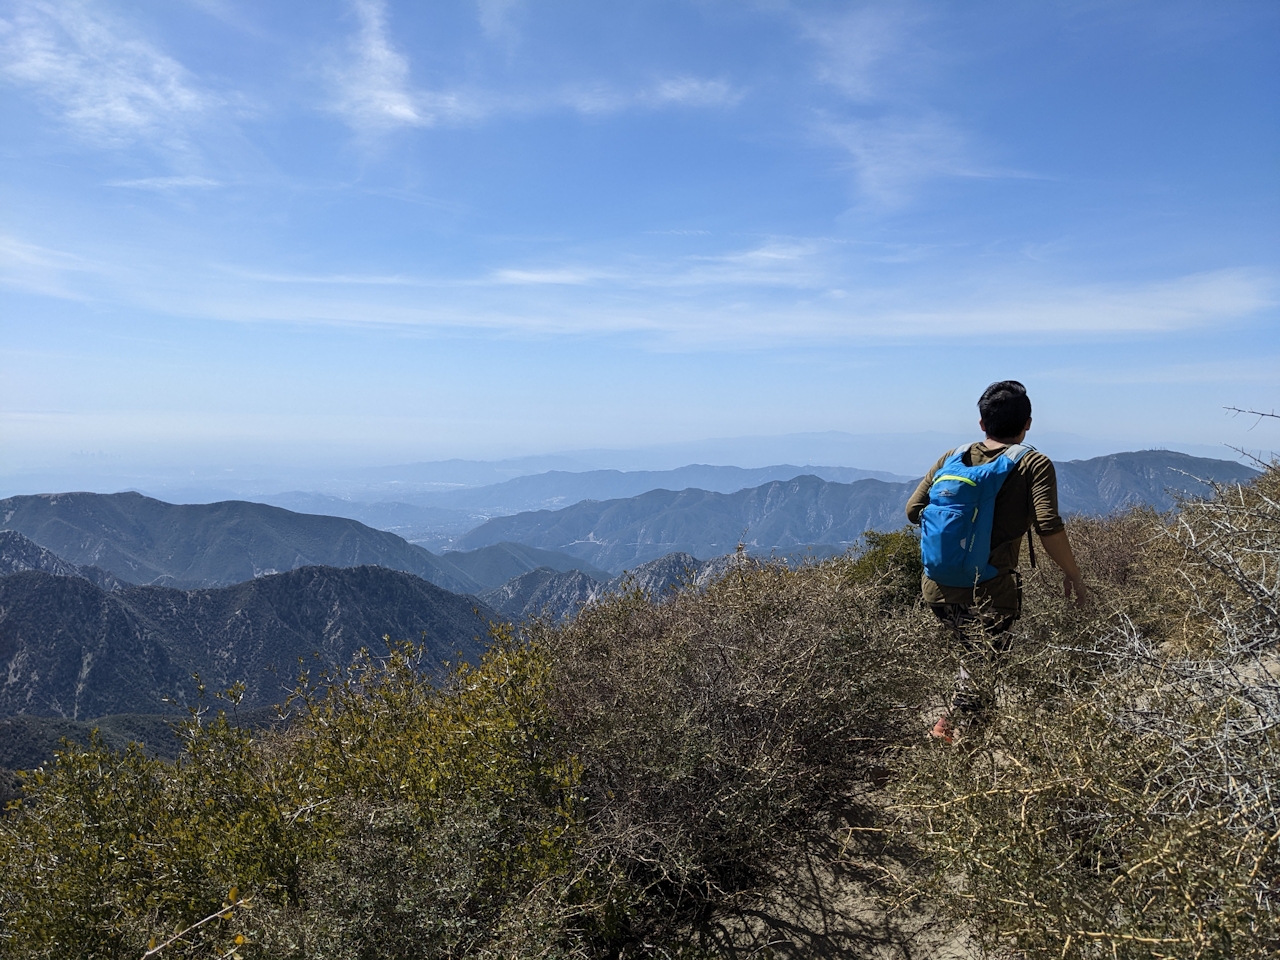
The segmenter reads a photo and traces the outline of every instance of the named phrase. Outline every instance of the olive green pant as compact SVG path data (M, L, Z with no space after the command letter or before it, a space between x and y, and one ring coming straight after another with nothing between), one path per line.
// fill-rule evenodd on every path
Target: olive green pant
M1011 571L971 588L955 588L943 587L926 578L926 584L935 588L934 596L944 590L949 598L929 603L930 608L942 623L946 625L958 644L971 656L978 653L986 662L1008 651L1012 641L1008 632L1021 613L1023 592L1020 573ZM985 713L992 705L994 697L990 691L977 689L968 670L962 664L957 673L950 710L974 718ZM926 587L925 598L930 599L930 592Z

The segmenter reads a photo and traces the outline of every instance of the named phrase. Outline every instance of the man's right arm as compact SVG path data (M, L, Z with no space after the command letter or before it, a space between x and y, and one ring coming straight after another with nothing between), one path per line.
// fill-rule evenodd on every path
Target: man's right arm
M945 454L935 462L906 503L906 516L910 523L919 525L921 513L929 501L929 493L934 477L945 461L949 454Z

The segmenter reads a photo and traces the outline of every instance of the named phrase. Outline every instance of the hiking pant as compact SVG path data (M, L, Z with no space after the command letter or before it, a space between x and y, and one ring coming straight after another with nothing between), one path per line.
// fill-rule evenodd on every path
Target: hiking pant
M1016 608L1014 612L996 609L989 603L974 605L959 603L930 603L930 608L934 614L947 628L963 651L962 659L971 661L978 657L988 664L1008 651L1013 641L1008 632L1021 613L1023 591L1021 578L1016 570L1010 574L1016 587ZM981 690L975 685L968 669L962 664L957 672L950 710L974 718L986 712L992 705L994 697L990 690Z

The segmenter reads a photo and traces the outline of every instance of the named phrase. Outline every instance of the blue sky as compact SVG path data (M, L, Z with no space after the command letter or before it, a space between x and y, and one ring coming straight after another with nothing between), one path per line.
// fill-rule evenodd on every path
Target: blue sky
M1017 377L1031 388L1038 430L1089 437L1101 447L1250 443L1222 406L1277 408L1279 388L1280 7L1272 2L814 3L762 2L470 2L162 0L0 0L0 470L41 470L85 464L343 464L502 456L806 431L974 433L974 398L990 380Z

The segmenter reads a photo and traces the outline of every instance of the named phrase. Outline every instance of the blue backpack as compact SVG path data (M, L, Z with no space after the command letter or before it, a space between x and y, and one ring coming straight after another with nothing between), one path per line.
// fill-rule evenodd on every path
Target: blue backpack
M997 576L999 571L989 563L996 496L1008 475L1024 455L1035 448L1028 445L1016 444L1005 448L999 456L979 466L965 466L963 456L970 446L959 447L949 455L936 473L929 492L929 502L920 514L922 558L926 575L940 585L955 587L970 587Z

